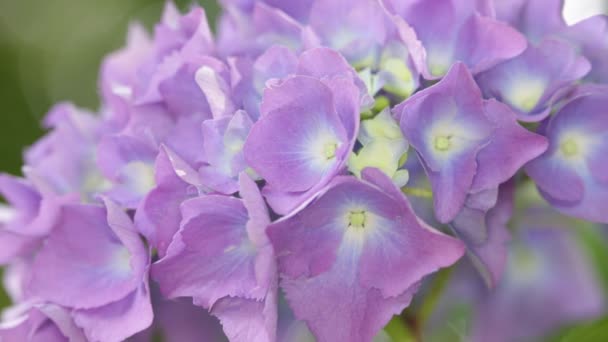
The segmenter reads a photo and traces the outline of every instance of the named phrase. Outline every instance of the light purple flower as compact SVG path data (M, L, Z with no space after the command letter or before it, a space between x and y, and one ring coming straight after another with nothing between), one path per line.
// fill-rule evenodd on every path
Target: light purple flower
M261 55L252 62L249 57L235 59L233 65L233 70L237 70L240 74L242 80L239 85L235 87L235 93L239 95L242 99L244 109L254 121L257 121L260 115L260 105L262 98L263 92L268 82L274 79L282 79L296 72L298 61L296 54L285 46L276 45L270 47Z
M98 341L120 341L148 327L152 322L153 316L150 301L147 277L149 260L149 254L127 214L110 201L105 200L106 209L93 205L66 205L62 207L51 233L33 259L29 276L25 285L26 291L32 298L69 308L77 326L81 327L89 340Z
M440 222L445 223L452 221L464 206L467 196L494 189L512 177L523 164L541 154L546 148L546 141L543 137L529 132L518 125L514 113L504 105L493 100L483 101L480 91L467 68L461 63L457 63L450 70L443 80L431 87L419 92L393 109L400 123L403 133L417 153L427 173L433 189L435 213Z
M467 246L468 256L488 287L493 288L499 283L503 275L508 253L507 244L511 239L511 235L507 226L511 218L513 210L515 185L514 180L503 184L499 188L482 192L474 195L469 195L464 207L454 220L449 225L455 233Z
M365 67L373 63L378 59L384 44L388 39L390 21L377 1L373 0L357 0L353 1L343 0L334 1L330 0L315 0L312 5L309 24L313 31L319 36L321 44L338 51L353 65Z
M108 197L128 208L136 208L141 200L155 185L153 164L156 154L155 146L151 146L135 138L124 135L113 135L111 136L105 136L100 143L97 150L97 162L100 169L106 179L113 183L111 188L107 192Z
M68 198L53 198L43 199L30 183L23 179L0 173L0 193L9 205L0 205L0 265L14 262L17 258L26 256L35 251L44 236L50 231L52 224L56 220L58 204L63 200L68 200Z
M104 61L100 77L100 86L104 100L104 114L111 118L116 127L123 128L134 110L133 106L163 102L171 112L182 115L201 114L208 114L204 99L191 75L196 71L195 65L213 63L205 54L213 54L215 48L204 10L195 6L188 14L182 16L170 0L165 7L161 23L156 26L152 39L139 24L132 24L126 48L108 56Z
M579 55L570 44L554 39L544 40L537 46L530 45L524 53L481 74L477 78L484 93L489 98L495 98L508 104L519 114L519 119L523 121L540 121L550 114L553 104L561 100L575 83L580 80L591 70L591 66L587 60Z
M527 37L530 42L537 44L547 37L561 30L567 26L563 17L563 10L564 0L510 0L508 1L494 1L497 19L506 22L518 30Z
M228 7L221 17L218 26L218 49L221 56L247 55L256 58L272 45L281 45L296 51L301 51L316 45L315 36L311 34L310 30L280 9L268 5L260 1L256 1L249 13L243 11L235 7Z
M190 299L164 299L156 287L152 287L152 300L154 311L154 322L152 326L127 340L129 342L149 342L160 338L166 341L193 342L207 341L214 342L225 341L225 337L219 321L205 310L192 304Z
M459 241L435 231L417 218L403 194L394 186L389 178L376 169L366 169L363 173L364 182L352 177L338 177L307 207L270 225L268 232L279 261L279 269L282 276L281 286L297 318L305 321L319 341L369 341L395 315L408 305L422 278L442 267L448 267L463 255L463 246Z
M135 224L139 232L146 237L149 244L156 249L160 257L164 256L168 247L172 240L174 235L178 230L181 219L180 206L184 201L205 192L198 173L170 149L166 147L161 149L155 162L155 181L156 185L141 202L135 213Z
M471 341L494 341L501 342L536 339L565 324L570 324L600 316L604 310L604 296L596 275L592 269L573 232L563 228L549 227L552 218L545 214L544 219L539 222L541 226L532 226L520 227L518 237L512 245L504 280L495 291L489 294L478 304L474 314Z
M137 70L146 60L153 48L151 39L143 26L137 23L133 23L129 27L126 46L122 49L112 53L105 57L101 67L99 79L99 86L104 106L104 113L113 124L118 128L124 127L129 117L129 105L133 98L134 87L138 81L138 75Z
M309 21L309 25L320 45L331 48L341 53L359 72L362 78L369 78L366 81L370 94L374 95L383 89L389 93L404 98L408 97L419 85L419 73L406 43L401 38L395 24L379 2L375 0L338 1L324 0L315 0L312 6Z
M300 58L297 76L290 77L266 89L261 107L262 117L254 125L245 144L244 153L248 165L268 183L263 192L274 211L280 214L286 214L307 200L329 182L333 176L343 171L356 139L359 122L359 112L361 88L355 81L352 69L340 55L328 49L320 48L306 51Z
M255 183L243 173L240 178L240 193L242 200L231 197L216 195L206 195L186 201L181 205L182 217L181 228L169 248L166 256L152 267L152 276L159 282L162 293L169 298L184 297L192 297L194 303L207 309L221 321L226 334L231 341L274 341L276 332L277 312L277 278L273 251L264 231L270 222L265 204Z
M566 214L592 221L608 223L608 213L605 209L605 203L608 198L608 118L605 109L608 104L607 90L605 86L599 86L580 91L578 96L569 102L543 126L539 131L549 139L549 148L544 154L526 166L526 171L536 183L543 196L556 208Z
M96 146L99 142L103 133L107 132L107 127L92 113L81 110L69 103L61 103L54 106L45 117L44 126L51 131L27 150L24 156L25 162L24 173L38 191L44 195L60 196L77 194L87 201L92 201L95 194L107 189L108 182L102 175L95 162L96 154Z
M55 342L83 342L87 341L81 329L75 325L69 311L59 306L52 304L38 304L24 303L10 308L3 313L3 322L0 323L0 340L7 341Z
M604 15L597 15L584 20L566 28L558 33L558 36L566 40L574 45L580 53L590 61L593 70L585 77L587 81L605 84L608 83L608 62L605 57L608 52L608 43L605 38L608 33L608 16Z
M384 0L383 2L388 10L396 16L395 21L398 26L403 39L411 50L417 66L423 76L427 79L437 79L445 75L453 63L460 61L467 65L474 74L484 71L501 62L517 56L525 50L527 42L521 34L511 27L488 16L492 11L488 1L437 0L407 1Z
M134 86L133 92L135 104L143 104L163 100L162 83L172 77L178 77L181 68L187 68L189 61L195 61L205 55L213 53L214 44L210 29L207 22L205 11L199 7L195 7L188 13L182 16L172 2L167 2L161 22L155 28L153 43L153 52L143 64L139 66L139 72L140 78Z
M237 111L232 118L228 117L210 120L203 122L203 132L205 153L207 164L202 166L199 170L201 182L211 190L228 195L232 194L238 191L238 175L247 169L243 154L243 146L253 124L248 114L243 111Z
M286 0L263 0L259 1L255 0L221 0L222 5L226 7L230 10L232 5L246 13L252 13L256 3L262 2L272 7L279 9L297 20L305 22L309 14L311 6L314 0L284 1Z
M15 305L1 316L0 340L119 342L163 339L182 341L290 342L294 340L377 342L389 340L387 323L408 306L429 275L456 262L466 253L488 287L476 274L464 298L475 306L474 339L487 340L534 337L561 323L594 315L604 308L595 280L572 240L544 214L539 219L555 229L537 229L534 215L515 216L518 231L507 229L523 184L521 170L525 169L550 204L567 215L608 224L604 203L608 200L608 121L603 112L607 106L606 16L597 16L567 27L561 17L562 0L513 0L506 4L488 0L223 0L217 39L213 36L204 10L194 5L185 15L170 1L151 35L139 24L131 24L125 47L105 58L99 77L101 104L98 113L90 113L65 102L52 108L43 123L50 131L25 153L24 179L0 174L0 193L8 205L0 205L0 255L5 287ZM453 233L453 238L433 229L431 225Z
M475 276L473 267L467 263L459 263L454 270L450 281L425 328L424 338L431 340L450 340L458 338L470 341L494 341L498 342L517 341L538 341L559 334L559 328L599 318L605 313L605 295L602 290L601 282L580 242L577 230L582 228L601 236L600 231L603 227L579 227L576 221L557 214L547 206L541 208L532 198L526 198L524 211L517 210L513 240L509 245L509 255L504 276L495 288L489 289ZM518 189L525 193L531 188L524 185ZM518 193L518 200L522 199Z

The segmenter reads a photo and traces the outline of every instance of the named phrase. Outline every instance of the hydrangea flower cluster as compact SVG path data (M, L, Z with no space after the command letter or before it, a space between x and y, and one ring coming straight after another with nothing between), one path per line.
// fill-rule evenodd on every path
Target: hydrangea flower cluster
M290 342L309 338L323 342L388 340L383 328L409 305L414 295L425 296L424 280L440 269L468 259L489 289L498 288L495 299L479 300L479 313L488 323L472 333L483 341L508 332L496 311L528 290L511 280L511 239L539 246L539 260L565 259L546 269L567 278L571 268L586 275L569 288L588 294L588 305L573 306L572 310L598 312L593 279L572 260L568 237L524 231L512 237L507 226L513 214L514 194L530 177L551 208L569 216L598 223L608 223L608 39L608 18L599 15L568 27L561 18L561 0L500 1L486 0L224 0L216 37L212 34L203 9L195 6L184 15L169 1L151 36L139 23L130 26L126 46L104 59L100 74L101 107L95 114L63 102L52 108L43 122L49 133L26 151L22 177L0 174L0 192L9 204L0 210L0 263L5 265L5 285L15 304L2 315L1 341L147 341L158 338L174 341ZM554 321L577 315L564 306ZM533 283L540 293L559 281Z

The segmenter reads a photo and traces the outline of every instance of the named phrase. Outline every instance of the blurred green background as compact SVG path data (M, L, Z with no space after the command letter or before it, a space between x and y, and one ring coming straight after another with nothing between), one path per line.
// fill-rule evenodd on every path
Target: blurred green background
M98 70L104 55L121 47L125 41L125 36L129 22L137 20L143 22L149 30L159 20L165 0L0 0L0 171L19 175L22 162L22 151L43 134L39 122L50 107L58 101L72 101L79 106L96 109L98 105L97 84ZM216 0L198 0L207 11L210 23L214 23L219 9ZM184 10L188 8L192 0L175 0L176 4ZM7 305L8 301L0 286L0 308Z
M96 108L98 104L97 93L97 73L103 56L123 45L128 24L132 20L142 21L150 29L159 18L165 0L52 0L48 1L32 0L0 0L0 101L2 110L0 118L0 170L15 173L19 172L22 149L42 134L38 123L52 104L60 101L71 100L80 106ZM212 23L219 9L215 0L199 1L207 10ZM184 10L192 1L176 0L177 4Z

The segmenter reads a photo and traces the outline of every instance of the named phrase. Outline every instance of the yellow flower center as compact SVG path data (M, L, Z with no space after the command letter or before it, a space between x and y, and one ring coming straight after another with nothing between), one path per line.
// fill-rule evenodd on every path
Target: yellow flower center
M366 215L365 211L351 211L349 214L349 225L350 227L359 228L363 228L365 227L366 219Z
M326 159L331 159L335 157L335 155L337 148L337 144L335 143L326 143L323 148L323 152Z
M571 157L576 156L579 152L579 146L577 142L573 139L571 138L566 140L561 144L560 149L563 154L567 157Z
M434 140L434 148L440 151L447 151L451 146L450 137L448 136L436 136Z

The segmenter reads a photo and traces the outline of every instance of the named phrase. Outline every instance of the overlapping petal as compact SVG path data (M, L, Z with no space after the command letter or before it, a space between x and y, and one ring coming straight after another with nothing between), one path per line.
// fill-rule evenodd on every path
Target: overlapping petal
M604 109L607 103L605 92L605 87L597 87L585 92L568 103L546 124L542 131L549 140L549 148L544 154L526 166L526 171L535 182L545 198L554 206L564 213L596 222L607 222L608 218L602 204L608 195L605 172L606 168L606 140L608 128Z
M299 212L284 218L270 226L268 232L279 260L279 269L282 275L282 286L297 318L306 321L319 340L324 341L346 339L356 341L370 340L392 316L407 306L421 279L441 267L446 267L459 259L463 252L463 246L456 240L433 230L415 216L405 198L386 176L376 169L368 169L364 174L369 183L349 178L336 178L315 201ZM337 330L333 328L338 324L348 328Z

